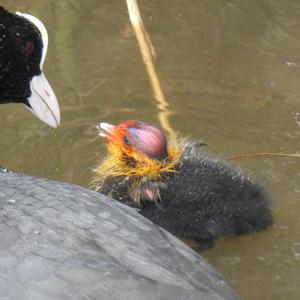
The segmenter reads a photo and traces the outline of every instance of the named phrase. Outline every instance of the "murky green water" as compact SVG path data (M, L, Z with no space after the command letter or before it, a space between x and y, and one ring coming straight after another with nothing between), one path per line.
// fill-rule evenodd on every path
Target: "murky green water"
M260 152L298 152L300 146L300 2L296 0L195 0L179 1L139 0L140 6L145 23L157 52L156 64L163 89L174 113L171 118L171 124L180 135L203 139L210 144L213 151L226 157L238 154ZM66 1L5 0L0 3L10 9L34 14L43 20L49 31L50 45L45 67L45 72L59 99L62 111L62 126L54 131L39 122L24 107L16 105L1 106L0 115L1 138L0 143L0 162L12 170L87 186L92 174L91 170L98 159L102 157L105 151L104 143L96 136L95 124L100 121L116 122L131 118L157 123L157 110L134 35L129 24L125 0L106 0ZM221 272L244 299L300 299L300 159L273 159L261 158L238 162L240 165L254 173L273 195L275 225L273 229L251 236L246 236L217 242L216 247L202 254Z

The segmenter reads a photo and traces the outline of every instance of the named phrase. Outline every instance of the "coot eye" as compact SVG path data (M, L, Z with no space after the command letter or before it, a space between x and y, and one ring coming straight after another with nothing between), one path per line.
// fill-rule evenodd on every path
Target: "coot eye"
M34 49L34 45L33 42L29 41L28 41L25 46L24 49L24 54L26 58L27 60L29 56L30 56Z
M125 135L124 140L125 145L129 146L130 144L130 140L129 142L128 136L127 138Z

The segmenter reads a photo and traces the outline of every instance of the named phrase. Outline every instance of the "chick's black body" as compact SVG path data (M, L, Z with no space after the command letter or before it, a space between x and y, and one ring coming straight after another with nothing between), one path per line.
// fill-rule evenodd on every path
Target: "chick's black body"
M157 206L153 201L145 201L140 213L149 219L177 236L210 243L216 238L251 233L271 226L273 221L268 197L262 187L236 169L220 160L208 156L203 150L199 149L189 142L185 147L176 173L169 173L165 175L158 181L143 179L139 187L141 195L145 189L160 189L161 205ZM105 182L102 186L100 191L107 194L118 200L134 206L134 202L130 199L130 192L134 179L119 177Z

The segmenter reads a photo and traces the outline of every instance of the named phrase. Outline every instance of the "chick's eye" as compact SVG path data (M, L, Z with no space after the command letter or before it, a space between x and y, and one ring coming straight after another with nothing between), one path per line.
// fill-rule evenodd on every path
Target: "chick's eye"
M130 142L127 136L126 137L125 135L124 140L125 145L129 146L130 144Z
M30 56L34 49L34 45L33 42L29 41L28 41L25 46L23 52L24 50L24 54L26 58L27 60L29 56Z

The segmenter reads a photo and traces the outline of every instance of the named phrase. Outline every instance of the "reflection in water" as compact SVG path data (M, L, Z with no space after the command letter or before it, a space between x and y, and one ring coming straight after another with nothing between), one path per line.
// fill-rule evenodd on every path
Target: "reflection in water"
M151 39L145 27L141 17L137 2L136 0L126 0L130 20L138 42L145 67L148 74L151 86L153 90L153 94L158 110L158 117L160 125L167 135L171 140L176 140L176 133L170 124L169 119L172 113L172 112L169 108L170 105L166 99L161 87L161 85L154 65L154 61L156 58L156 53L155 49L152 44Z
M300 89L299 85L300 69L300 1L277 0L178 1L140 0L139 4L145 24L157 52L156 65L164 91L174 113L171 118L172 126L183 136L189 135L201 139L210 145L212 151L228 157L244 153L265 152L283 152L292 153L299 150L300 124ZM24 107L16 105L2 106L0 112L0 124L3 138L0 142L0 163L13 170L80 184L87 185L91 177L91 169L104 152L104 144L96 136L95 126L100 120L115 123L125 119L137 119L157 124L157 111L136 41L128 20L126 2L98 0L80 1L69 0L61 1L47 0L43 1L23 0L3 0L1 4L12 10L18 10L36 15L43 20L49 30L50 41L48 54L45 65L45 72L59 99L62 110L62 126L54 132L33 117ZM251 171L264 183L272 195L274 202L275 225L273 229L254 235L219 241L215 248L203 253L214 266L222 272L227 279L245 299L297 299L300 292L299 282L300 272L300 222L299 215L300 175L299 160L280 158L259 158L239 162L242 167Z

